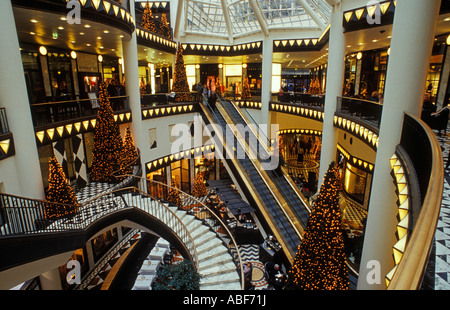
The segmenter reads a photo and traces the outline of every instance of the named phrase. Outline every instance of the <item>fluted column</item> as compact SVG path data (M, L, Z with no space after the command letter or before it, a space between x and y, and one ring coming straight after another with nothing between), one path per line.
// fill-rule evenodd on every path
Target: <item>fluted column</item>
M318 180L318 192L331 162L336 160L337 138L337 130L334 126L333 122L337 104L337 97L342 96L343 85L344 81L345 63L345 38L343 30L343 15L341 3L333 5L332 11L330 27L328 60L326 82L326 90L324 110L323 132L322 139L322 147L320 161L320 166Z
M146 149L144 144L142 124L141 101L139 75L137 41L136 32L132 32L131 39L125 37L123 40L123 56L125 76L126 95L128 96L132 117L132 121L130 127L136 147L142 151ZM136 20L135 13L135 5L134 1L130 1L130 6L129 10L134 19Z
M30 106L25 79L16 26L11 1L0 1L0 27L2 31L2 41L0 45L0 107L4 107L6 111L9 127L14 139L16 174L20 188L10 188L7 183L5 187L9 193L36 199L43 199L45 196L37 149L33 123L31 115ZM8 183L8 178L2 180Z
M392 258L393 237L395 232L397 209L395 202L392 198L393 184L391 173L390 159L395 152L396 146L400 143L404 115L405 111L420 118L426 79L434 40L436 22L439 12L441 0L397 0L392 32L390 57L387 72L387 76L382 116L379 135L379 143L377 152L370 199L358 285L358 289L386 289L384 277L394 266ZM381 273L377 276L381 281L375 281L374 272ZM375 270L375 266L379 266L379 270Z

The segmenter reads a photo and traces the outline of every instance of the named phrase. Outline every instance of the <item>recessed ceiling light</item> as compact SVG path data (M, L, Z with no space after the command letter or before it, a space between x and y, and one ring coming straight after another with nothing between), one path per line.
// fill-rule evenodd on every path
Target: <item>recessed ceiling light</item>
M88 24L84 25L85 28L89 28L92 27Z
M102 46L98 47L101 49L104 49L104 47Z
M29 20L33 23L37 23L39 22L35 19L34 19Z
M374 43L379 41L375 39L371 41L374 42Z
M85 33L83 32L78 33L81 35L85 35Z
M98 35L97 39L100 40L103 38L99 36Z
M88 47L92 45L88 43L85 45L88 46Z
M59 30L63 30L65 28L63 26L59 26L58 28Z
M60 18L60 20L65 21L67 20L67 18L63 16L63 17Z
M445 21L450 21L450 17L448 17L443 20Z
M36 35L36 33L34 32L30 32L31 35Z
M110 32L107 30L102 31L106 34L108 34Z

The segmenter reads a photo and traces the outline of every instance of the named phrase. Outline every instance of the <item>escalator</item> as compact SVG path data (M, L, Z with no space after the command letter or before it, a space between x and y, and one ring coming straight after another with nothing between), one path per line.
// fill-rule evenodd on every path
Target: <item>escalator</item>
M247 148L248 139L242 139L239 132L227 130L235 124L243 124L244 119L235 114L230 107L225 108L219 103L212 107L205 102L201 106L204 122L213 126L215 133L219 132L226 133L233 132L234 136L232 140L228 137L221 137L217 134L213 134L216 145L222 145L224 152L221 158L227 162L229 166L237 176L241 187L248 189L247 198L256 204L267 222L271 230L282 246L284 253L291 263L295 256L309 213L305 208L300 198L292 187L280 173L264 169L270 157L268 153L257 159L250 153L255 152L254 145ZM241 150L245 150L245 156L237 152Z
M287 203L294 213L297 219L298 219L304 228L306 226L309 216L309 212L306 206L306 201L302 194L299 194L298 189L295 184L291 181L281 169L267 169L266 172L269 178L274 182L277 189L285 199ZM251 137L245 135L245 140L248 146L254 149L257 155L258 154L257 158L261 163L262 166L270 156L267 149L263 144L270 143L269 139L265 136L261 130L258 130L259 137L255 136ZM241 112L232 102L225 100L221 100L220 103L226 112L230 117L234 124L240 124L249 128L250 125L255 125L259 129L259 125L252 119L250 114L246 114L252 120L252 124L249 124L249 120L245 118L244 114L240 113ZM280 166L282 166L284 162L280 153L279 156ZM249 135L255 135L251 130L248 130ZM257 141L257 145L249 142L251 141Z

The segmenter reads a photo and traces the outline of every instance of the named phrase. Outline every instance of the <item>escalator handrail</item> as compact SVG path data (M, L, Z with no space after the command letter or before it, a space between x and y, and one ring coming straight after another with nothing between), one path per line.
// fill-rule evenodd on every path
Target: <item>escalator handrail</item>
M282 206L284 205L277 199L277 197L265 179L261 174L261 173L252 160L249 161L255 169L262 181L265 185L268 191L272 196L274 200L277 204L277 207L281 210L283 214L286 218L289 223L290 228L294 231L300 240L302 239L302 233L298 231L297 227L295 225L292 221L290 217L286 212ZM210 103L206 102L205 106L207 106L214 116L218 119L217 115L209 104ZM240 139L235 139L241 144L242 146L242 142L240 140ZM221 114L221 116L225 121L225 119ZM226 144L222 142L224 146ZM297 249L291 249L294 251ZM220 148L215 148L218 149Z
M278 171L274 170L271 172L274 173L279 177L282 177L286 179L287 182L293 191L300 200L308 212L309 213L311 212L311 208L310 208L309 204L301 193L293 186L292 181L288 179L285 173L281 173L281 176ZM247 120L240 109L239 109L230 101L232 105L237 112L241 117L247 124L245 125L249 125L248 118ZM253 135L259 140L259 139L261 136L254 132L254 130L252 126L248 126L252 131ZM267 145L266 145L260 141L259 141L259 145L264 145L265 150L267 151L268 155L270 155L270 151L267 149ZM264 136L268 141L270 144L270 140L264 134ZM285 165L286 164L284 160L281 161L284 167ZM281 159L282 159L282 155L278 154L280 158ZM254 119L253 119L250 114L250 118L254 121ZM256 127L257 125L259 129L259 127L255 121ZM221 104L223 105L222 101L221 99Z

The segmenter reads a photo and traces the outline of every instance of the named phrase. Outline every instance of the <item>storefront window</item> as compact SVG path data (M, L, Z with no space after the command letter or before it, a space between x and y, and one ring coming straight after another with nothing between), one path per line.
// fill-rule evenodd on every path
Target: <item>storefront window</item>
M91 241L92 243L93 252L95 261L97 261L110 249L112 245L118 241L117 229L113 229L111 230L106 232L102 234L96 238Z
M171 185L185 192L190 192L190 184L189 163L189 159L184 159L171 163Z
M147 186L148 194L156 198L160 198L165 199L167 195L167 187L163 185L157 183L151 182L147 182ZM155 171L150 172L146 176L147 179L152 180L165 184L167 184L166 166Z
M45 102L45 90L44 83L40 66L39 61L39 55L37 50L30 49L26 49L22 48L21 51L22 60L29 99L32 104Z
M206 157L202 156L197 158L195 158L195 171L194 173L196 177L198 173L202 172L205 180L215 180L215 163L214 156L210 156L206 155Z
M347 163L345 172L344 183L344 188L345 192L351 196L359 202L362 203L364 202L364 198L367 178L367 172L354 167Z
M52 94L56 102L57 101L65 101L73 99L73 88L71 60L69 53L63 52L53 51L48 53L48 63L50 78L52 89Z

